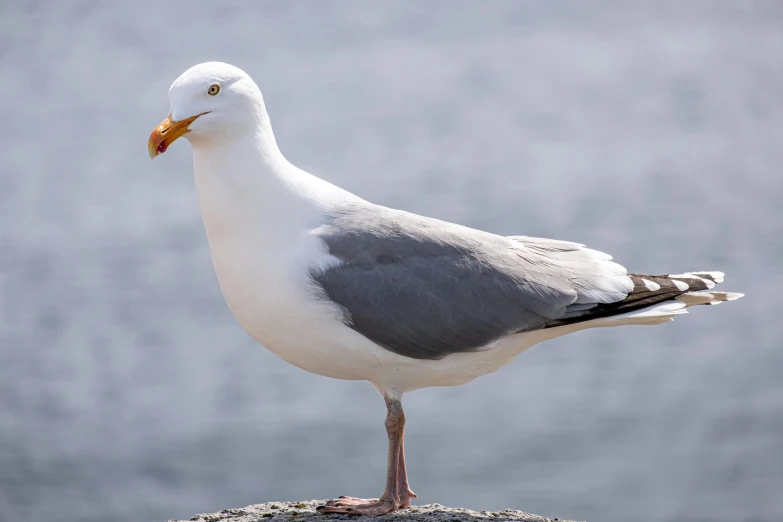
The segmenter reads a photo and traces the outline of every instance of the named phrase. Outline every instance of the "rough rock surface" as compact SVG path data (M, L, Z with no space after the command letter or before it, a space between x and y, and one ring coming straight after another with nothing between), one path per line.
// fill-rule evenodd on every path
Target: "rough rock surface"
M326 501L304 501L302 502L274 502L252 505L243 508L223 510L217 513L201 514L192 517L189 521L196 522L324 522L330 520L342 520L383 522L389 521L450 522L498 521L507 520L530 522L554 522L560 520L542 517L514 510L506 510L490 512L482 511L478 512L462 508L451 508L436 504L416 506L391 514L375 517L362 517L347 515L324 515L316 513L315 508Z

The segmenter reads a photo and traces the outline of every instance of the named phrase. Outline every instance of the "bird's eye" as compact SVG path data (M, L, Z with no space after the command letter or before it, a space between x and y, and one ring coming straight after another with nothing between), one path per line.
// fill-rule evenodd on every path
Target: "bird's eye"
M220 86L217 84L212 84L208 89L208 94L212 96L216 96L220 91Z

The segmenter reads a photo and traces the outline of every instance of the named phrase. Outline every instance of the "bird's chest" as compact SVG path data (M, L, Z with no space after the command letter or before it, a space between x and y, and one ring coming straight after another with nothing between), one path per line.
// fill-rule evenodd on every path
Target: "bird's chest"
M342 310L326 298L311 276L311 272L338 262L330 254L325 243L310 232L324 219L319 210L292 196L290 192L270 190L262 191L228 182L196 168L196 177L199 200L214 267L225 300L238 321L256 340L289 363L311 372L342 379L367 379L366 368L375 364L375 358L367 349L372 344L345 325Z
M360 360L367 356L363 348L355 345L353 332L343 324L342 311L323 297L310 275L310 269L328 260L320 249L305 240L272 248L246 238L242 240L221 240L218 245L210 241L213 263L221 289L228 306L238 321L252 337L289 363L311 372L342 379L363 378L363 374L354 375L350 367L336 363L342 359L340 353L360 351Z
M311 313L309 303L313 302L310 267L328 254L323 244L319 244L308 232L312 227L308 226L317 216L301 215L294 204L281 197L276 200L266 193L258 194L251 190L223 181L217 176L196 176L199 200L214 267L222 292L229 307L239 321L251 335L269 347L280 337L290 336L305 315Z
M212 249L213 264L220 287L227 304L237 319L251 335L263 342L268 339L270 334L288 329L288 324L298 320L296 303L308 299L303 290L305 282L303 274L299 273L277 253L278 259L271 259L247 245L236 245L224 244Z
M272 344L278 337L290 336L307 316L312 316L317 308L315 291L309 273L308 253L302 251L301 245L266 245L262 242L251 238L234 237L221 239L216 244L210 239L210 247L215 271L225 300L239 322L257 339L266 344Z

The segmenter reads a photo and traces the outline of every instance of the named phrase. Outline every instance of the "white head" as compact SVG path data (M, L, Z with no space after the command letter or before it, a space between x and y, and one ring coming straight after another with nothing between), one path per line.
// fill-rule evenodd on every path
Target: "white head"
M151 133L148 146L151 159L164 152L177 138L184 136L196 147L225 142L260 133L274 144L274 140L261 93L254 81L243 70L228 64L217 62L208 62L194 66L183 73L171 86L168 94L170 109L169 116Z

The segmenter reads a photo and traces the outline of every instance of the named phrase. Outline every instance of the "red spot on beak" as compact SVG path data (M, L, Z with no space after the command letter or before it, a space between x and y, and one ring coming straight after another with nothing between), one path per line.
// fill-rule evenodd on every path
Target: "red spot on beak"
M164 153L166 151L167 147L167 145L165 141L162 141L158 144L157 149L157 153L160 154Z

